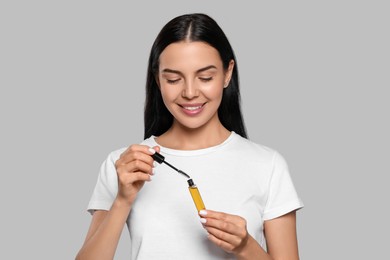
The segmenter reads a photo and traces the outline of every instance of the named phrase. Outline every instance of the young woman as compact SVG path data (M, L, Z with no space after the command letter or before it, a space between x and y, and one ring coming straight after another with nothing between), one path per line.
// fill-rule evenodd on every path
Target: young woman
M232 49L224 33L215 21L205 14L189 14L174 18L163 27L152 46L147 73L145 112L145 134L143 142L112 152L103 164L88 209L94 215L84 243L76 259L113 259L123 226L127 224L130 234L131 259L299 259L296 232L296 210L303 206L296 192L283 157L273 149L248 141L241 113L237 63ZM161 152L166 161L189 174L197 185L207 209L197 212L189 192L186 179L166 165L154 163L152 156L156 152Z

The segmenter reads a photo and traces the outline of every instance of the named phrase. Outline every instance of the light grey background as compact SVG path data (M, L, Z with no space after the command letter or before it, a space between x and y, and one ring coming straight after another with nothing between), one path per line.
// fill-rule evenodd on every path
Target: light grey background
M173 17L187 12L205 12L215 18L225 31L236 53L241 81L243 108L250 139L281 151L287 160L297 189L306 206L298 214L298 233L301 259L388 259L389 209L389 102L390 72L389 5L384 1L262 1L255 3L218 1L145 1L137 4L129 1L79 1L0 1L0 98L1 132L0 137L1 169L0 196L1 209L0 234L1 244L0 259L73 259L83 242L90 220L86 207L95 184L100 165L110 151L141 141L143 136L143 108L146 67L150 46L162 26ZM117 253L117 259L125 259L129 255L127 231L124 231Z

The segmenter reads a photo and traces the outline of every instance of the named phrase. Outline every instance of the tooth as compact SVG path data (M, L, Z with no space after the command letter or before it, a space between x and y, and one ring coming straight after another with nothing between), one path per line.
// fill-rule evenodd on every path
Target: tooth
M200 106L196 107L185 107L185 109L190 110L196 110L202 107Z

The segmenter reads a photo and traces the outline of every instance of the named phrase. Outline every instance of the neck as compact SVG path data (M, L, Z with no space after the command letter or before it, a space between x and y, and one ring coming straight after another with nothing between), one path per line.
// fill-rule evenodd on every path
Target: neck
M170 129L165 133L157 138L157 143L165 147L173 149L182 150L195 150L202 149L210 147L215 146L222 143L230 136L231 132L226 129L222 124L212 127L203 127L195 129L189 129L174 123Z

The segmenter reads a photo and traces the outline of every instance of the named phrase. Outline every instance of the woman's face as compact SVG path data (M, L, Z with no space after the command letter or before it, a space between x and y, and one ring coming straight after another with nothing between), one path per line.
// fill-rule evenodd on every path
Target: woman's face
M159 64L158 80L164 103L167 108L174 117L174 125L177 124L186 128L194 129L207 126L220 125L217 111L221 102L223 90L228 84L231 76L234 65L233 59L231 62L228 69L224 72L222 61L217 50L206 43L200 42L189 42L183 41L168 45L160 55Z

